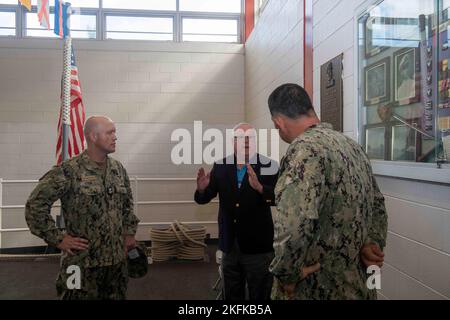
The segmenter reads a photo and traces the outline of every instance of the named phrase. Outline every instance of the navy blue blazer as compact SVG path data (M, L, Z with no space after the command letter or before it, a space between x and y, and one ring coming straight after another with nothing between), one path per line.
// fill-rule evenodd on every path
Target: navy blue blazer
M263 187L263 195L250 186L246 172L240 189L237 184L237 170L236 161L233 161L234 155L224 159L219 163L215 163L211 172L209 186L201 193L196 191L194 197L197 204L207 204L219 194L218 226L219 230L219 249L226 253L230 252L236 239L241 251L246 254L252 254L265 253L273 251L273 239L274 233L272 216L270 207L274 205L274 190L278 175L278 164L271 160L258 154L256 164L251 165ZM261 175L261 167L271 167L275 168L274 173L270 175ZM227 164L227 159L231 160L233 164Z

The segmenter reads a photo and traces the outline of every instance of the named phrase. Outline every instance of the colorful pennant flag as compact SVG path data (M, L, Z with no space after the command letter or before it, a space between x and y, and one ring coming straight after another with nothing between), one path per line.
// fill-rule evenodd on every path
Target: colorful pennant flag
M28 11L31 11L31 0L19 0L19 1L22 5L28 9Z
M37 10L38 14L38 17L40 25L49 30L50 29L49 14L49 0L38 0Z
M59 0L55 0L55 20L54 33L58 35L60 38L64 38L68 36L69 34L69 28L68 23L69 19L68 19L70 7L70 3L63 3L63 1Z

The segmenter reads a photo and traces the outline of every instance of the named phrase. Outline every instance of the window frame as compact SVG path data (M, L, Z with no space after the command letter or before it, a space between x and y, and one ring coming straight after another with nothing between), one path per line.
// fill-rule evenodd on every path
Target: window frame
M106 27L106 21L108 16L123 17L134 17L157 18L172 18L173 23L172 34L172 41L175 41L175 35L176 29L175 24L176 24L174 15L167 11L151 11L151 14L144 13L139 10L126 10L126 11L119 9L104 9L101 16L102 22L101 20L102 28L100 38L101 40L112 41L117 41L115 40L124 41L150 41L167 42L171 40L164 41L166 40L147 40L125 39L107 39L107 33L108 31ZM161 33L155 32L147 32L150 33L160 34Z
M182 42L183 34L183 28L182 24L183 18L226 20L237 20L237 42L231 42L199 41L199 42L243 44L245 5L245 0L240 0L241 4L241 13L235 13L209 12L185 11L180 11L180 0L176 0L176 11L154 10L145 10L123 9L103 8L103 0L99 0L99 8L77 8L78 12L82 14L96 15L96 38L78 38L89 41L136 41L159 42L170 42L170 40L149 40L127 39L107 39L106 35L107 33L106 22L107 16L144 17L171 17L173 20L173 42ZM0 12L6 11L9 12L13 11L16 12L16 26L14 38L30 39L34 38L45 39L55 39L52 37L43 37L27 36L26 16L27 10L22 6L18 4L0 4ZM32 6L32 11L34 14L37 10L37 6ZM5 38L13 38L13 36L0 36L0 39ZM185 41L188 42L196 42L198 41Z
M230 15L225 15L221 14L220 16L216 17L211 16L211 13L202 14L198 14L198 13L193 14L190 12L188 13L184 13L180 15L180 25L179 32L180 32L179 36L180 42L207 42L205 41L184 41L183 38L184 33L183 30L183 19L193 19L214 20L236 20L235 15L229 14ZM236 32L237 38L237 42L222 42L225 43L242 43L240 22L241 21L237 20L237 28ZM206 34L198 34L201 35L208 35Z

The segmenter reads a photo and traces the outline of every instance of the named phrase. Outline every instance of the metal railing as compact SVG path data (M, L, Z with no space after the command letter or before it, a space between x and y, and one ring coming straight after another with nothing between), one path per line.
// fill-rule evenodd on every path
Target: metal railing
M140 178L136 177L130 177L130 181L134 187L134 196L133 194L135 212L138 212L139 206L158 205L190 204L195 204L195 200L172 200L150 201L138 201L138 187L139 182L151 181L157 182L178 181L196 181L196 178ZM5 180L0 177L0 237L2 233L21 232L29 232L29 228L2 228L2 219L3 209L24 209L26 205L3 205L3 185L8 184L28 184L37 183L39 180ZM165 222L140 222L138 226L142 227L155 226L164 226L169 225L173 222ZM217 224L217 221L181 221L182 223L192 225L213 225ZM60 207L60 204L54 204L53 207ZM218 203L218 200L213 200L212 203Z

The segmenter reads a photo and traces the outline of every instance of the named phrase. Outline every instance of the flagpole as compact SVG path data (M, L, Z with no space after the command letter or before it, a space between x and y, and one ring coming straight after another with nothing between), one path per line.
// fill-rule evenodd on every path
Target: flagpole
M63 61L63 70L62 93L62 161L69 159L68 144L68 140L70 132L71 120L70 120L71 86L71 72L72 42L70 34L70 19L71 9L70 5L67 9L67 25L69 29L68 35L64 38ZM61 207L60 215L58 227L64 230L65 226L63 212Z
M64 56L63 67L63 78L62 109L63 107L62 114L63 133L62 138L62 161L69 159L68 146L68 140L70 127L71 123L70 116L70 101L71 97L70 93L71 87L71 51L72 45L70 35L64 39L64 48L63 52Z

